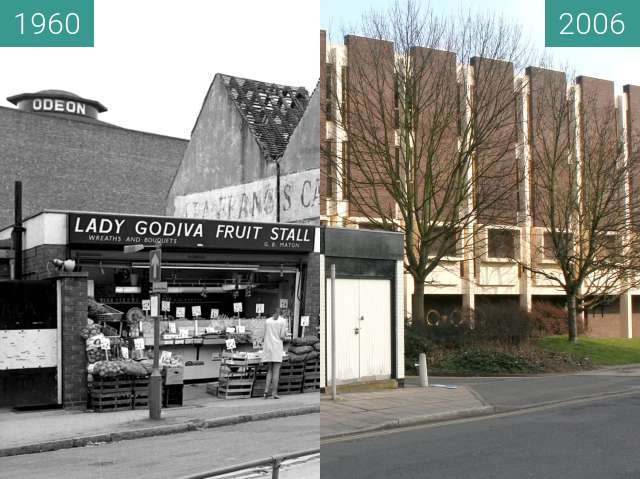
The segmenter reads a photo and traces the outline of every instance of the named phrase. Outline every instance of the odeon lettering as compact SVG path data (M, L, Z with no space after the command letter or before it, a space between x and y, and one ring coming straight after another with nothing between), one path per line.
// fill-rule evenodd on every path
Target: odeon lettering
M80 102L69 100L42 98L37 98L32 100L32 107L33 111L55 112L76 114L81 115L86 115L86 105Z

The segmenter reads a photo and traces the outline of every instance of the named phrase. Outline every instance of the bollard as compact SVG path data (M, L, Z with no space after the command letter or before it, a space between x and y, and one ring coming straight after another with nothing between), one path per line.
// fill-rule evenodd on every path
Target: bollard
M427 370L426 353L420 353L419 358L419 371L420 383L420 387L428 387L428 375Z

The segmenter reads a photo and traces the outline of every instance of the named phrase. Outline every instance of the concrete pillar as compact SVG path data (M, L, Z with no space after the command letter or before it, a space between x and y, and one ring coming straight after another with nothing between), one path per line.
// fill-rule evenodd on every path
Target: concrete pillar
M630 292L624 292L620 297L620 336L624 338L633 338L633 325L632 302L632 296Z
M473 250L469 250L464 253L465 256L462 262L463 277L461 281L462 297L462 307L463 317L469 320L473 325L473 312L475 309L475 287L476 283L475 270L475 255ZM466 238L464 238L465 244L469 244L472 242L473 234L473 225L470 225L465 232Z
M522 266L519 266L519 297L520 307L530 313L532 309L532 296L531 292L532 288L532 281L531 272L527 270ZM527 221L520 229L519 239L521 260L522 264L531 264L532 256L531 247L532 249L531 234L531 228Z

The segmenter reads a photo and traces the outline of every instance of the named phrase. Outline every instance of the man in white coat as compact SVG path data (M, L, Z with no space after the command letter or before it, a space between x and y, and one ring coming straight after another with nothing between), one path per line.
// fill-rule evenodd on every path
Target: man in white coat
M262 360L268 367L264 397L278 399L278 385L281 366L284 352L283 343L287 336L287 320L283 317L284 311L282 308L278 308L273 316L266 320L263 347L263 356Z

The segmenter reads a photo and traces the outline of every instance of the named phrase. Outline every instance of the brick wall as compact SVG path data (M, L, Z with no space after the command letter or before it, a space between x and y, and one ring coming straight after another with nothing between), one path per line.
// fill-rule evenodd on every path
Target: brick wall
M64 245L42 245L23 251L23 269L24 279L33 280L48 278L57 271L55 267L49 262L53 259L57 258L62 260L67 259L67 247Z
M628 105L627 116L627 140L629 144L629 158L635 172L640 166L640 86L628 85L624 85L624 92L627 98ZM640 178L636 175L632 175L630 179L630 185L632 198L631 202L633 210L632 213L635 226L640 229L640 200L638 196L640 193Z
M14 179L23 181L23 213L25 217L47 209L67 210L81 208L87 211L117 211L123 213L164 214L166 194L188 143L183 140L125 129L97 121L82 121L0 107L0 164L4 181L0 183L0 228L13 223L13 197Z
M472 111L478 132L482 132L482 139L478 145L475 163L475 172L478 177L477 182L476 201L479 209L478 218L481 223L516 225L517 221L517 197L518 173L515 154L516 134L516 110L514 88L514 71L512 63L479 57L473 57L470 63L473 68L473 92Z
M325 146L326 134L326 117L325 113L326 99L326 32L322 29L320 32L320 78L319 83L320 105L320 149L321 147L320 164L321 171L320 178L320 192L321 196L320 207L320 215L326 214L326 199L328 195L327 181L328 165L327 159L322 150Z
M311 253L307 265L307 270L304 287L306 291L304 306L304 314L310 316L310 327L306 330L310 333L320 335L320 255L317 253Z
M349 208L349 216L380 216L377 212L384 210L387 216L394 216L395 202L384 186L388 173L387 167L389 163L381 151L388 147L388 155L395 155L395 147L389 139L394 133L395 104L394 99L394 48L392 42L349 35L345 38L349 67L346 99L347 103L348 166L349 188L347 194L350 201ZM379 150L374 155L368 153L373 149Z
M70 273L54 278L59 281L61 287L62 335L62 363L63 407L68 408L86 408L87 394L85 344L79 334L80 329L86 325L87 315L87 273Z
M569 135L569 118L561 115L566 107L566 76L564 72L532 67L528 67L527 72L529 84L529 140L531 147L530 173L531 191L531 207L534 226L543 226L550 223L544 211L544 198L548 185L544 178L549 176L548 168L559 151L570 152L571 147ZM563 168L568 168L569 164L558 165L555 176L561 181L568 182L568 172ZM560 127L565 127L565 135L555 135Z

